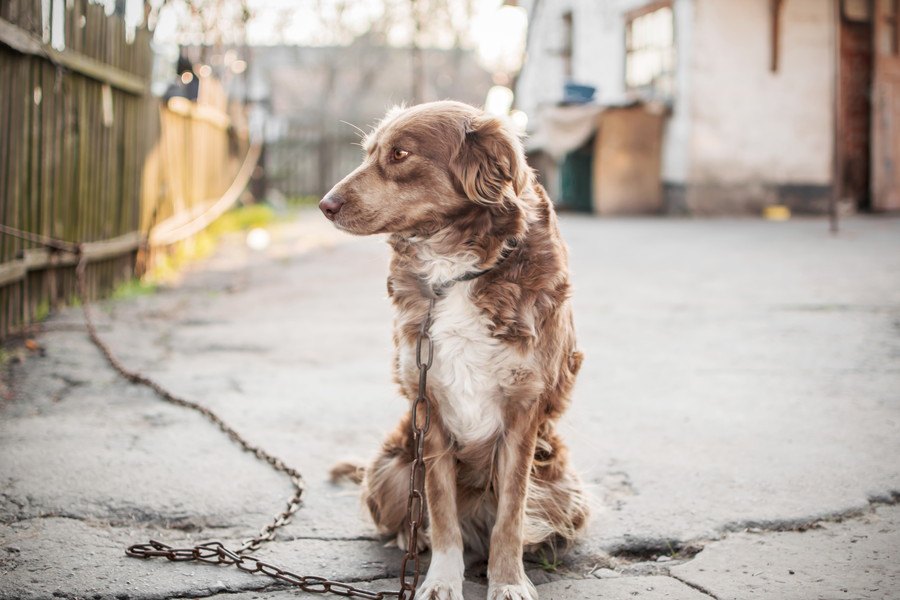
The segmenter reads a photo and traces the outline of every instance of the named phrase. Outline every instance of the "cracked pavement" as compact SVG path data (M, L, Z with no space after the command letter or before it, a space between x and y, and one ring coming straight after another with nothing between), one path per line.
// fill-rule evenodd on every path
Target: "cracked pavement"
M597 505L589 534L551 573L527 563L542 599L604 598L675 599L900 599L900 218L848 218L836 238L818 218L775 223L752 220L606 220L564 215L560 223L571 248L576 324L586 361L561 430ZM328 469L339 460L368 458L405 409L389 377L391 311L384 289L388 248L378 239L352 238L331 230L317 214L303 212L297 221L273 228L273 244L263 253L250 252L237 237L225 241L213 257L189 269L181 281L154 294L95 306L100 333L124 363L149 375L177 394L203 402L249 438L305 473L306 501L292 522L257 554L292 571L395 587L400 551L385 547L364 515L354 486L329 484ZM124 547L153 538L176 545L219 539L232 544L253 533L281 509L291 491L287 480L236 447L197 414L161 402L147 390L128 384L109 368L85 335L77 308L55 314L36 338L44 352L13 348L0 389L0 598L144 599L218 597L240 600L306 597L264 578L224 567L126 558ZM465 598L485 598L484 564L471 561Z

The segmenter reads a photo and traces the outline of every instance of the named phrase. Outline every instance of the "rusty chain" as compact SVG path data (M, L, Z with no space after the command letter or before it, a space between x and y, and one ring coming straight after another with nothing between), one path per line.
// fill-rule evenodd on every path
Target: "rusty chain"
M434 356L433 341L429 333L435 300L432 296L418 334L415 353L416 366L419 371L419 380L417 396L411 407L411 425L414 450L414 459L410 467L410 482L407 506L407 522L409 529L406 552L401 562L400 571L401 588L397 597L404 600L414 598L420 573L420 567L418 553L418 531L425 517L425 500L424 496L425 476L425 436L430 426L430 406L425 394L428 370L431 368ZM410 559L413 563L413 578L411 582L407 579L407 566ZM424 406L424 412L420 425L418 409ZM427 360L423 360L422 347L427 347Z
M162 557L174 562L198 561L203 563L233 565L249 573L261 573L310 593L331 593L348 597L378 600L394 596L401 600L414 600L420 574L418 534L426 514L424 492L425 470L425 436L430 426L430 408L425 392L428 369L432 366L434 346L429 331L434 303L432 299L420 329L416 345L416 365L419 372L419 387L416 399L411 408L411 422L414 450L414 459L410 468L410 486L407 508L407 521L408 525L407 548L400 564L400 591L372 591L359 588L346 583L333 581L322 577L296 574L244 553L252 548L248 544L253 541L258 546L271 539L275 529L285 523L278 523L285 513L278 514L274 523L263 530L268 535L250 539L236 552L229 550L220 542L214 541L187 548L175 548L154 540L146 544L133 545L125 552L130 556L141 558ZM412 579L408 579L408 564L412 562ZM211 411L199 406L203 415Z
M417 396L411 407L411 433L414 450L414 459L410 466L410 485L407 505L408 545L400 565L400 590L373 591L318 576L297 574L269 563L249 554L275 538L276 531L287 524L300 507L305 486L300 472L260 447L251 443L212 410L196 402L177 396L146 376L125 366L98 335L89 306L85 274L88 261L81 245L31 233L0 224L0 232L45 246L53 251L66 251L77 255L76 284L82 303L82 309L88 336L114 370L131 383L147 387L164 401L197 412L214 425L243 450L250 453L290 479L293 491L284 509L280 512L254 536L244 541L236 551L229 550L221 542L213 541L186 548L176 548L154 540L128 547L125 552L127 556L143 559L161 557L174 562L199 562L218 565L232 565L251 574L260 573L310 593L331 593L347 597L374 600L395 597L399 600L414 600L420 574L418 534L426 514L425 501L425 437L430 425L430 405L426 396L427 373L433 362L434 347L429 332L435 299L431 299L416 341L416 365L419 372L419 384ZM408 579L407 569L411 561L413 567L412 578ZM427 349L427 359L423 358L423 349Z

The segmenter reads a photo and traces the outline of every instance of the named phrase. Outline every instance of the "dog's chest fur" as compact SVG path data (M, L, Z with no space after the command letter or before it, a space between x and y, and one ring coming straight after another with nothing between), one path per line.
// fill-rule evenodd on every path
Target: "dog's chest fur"
M442 420L452 437L463 445L484 441L497 435L503 422L502 407L503 394L502 381L517 361L513 350L491 336L484 315L468 298L468 284L457 284L436 304L431 330L435 353L433 369L429 374L436 399L439 403Z
M527 365L528 359L522 356L509 344L492 336L490 332L490 319L470 299L471 282L460 281L450 286L436 302L432 317L431 334L435 354L433 365L428 374L429 387L439 407L443 425L456 442L463 446L489 441L501 432L504 418L503 411L508 386ZM452 266L438 261L429 275L434 275L437 282L446 281L473 269L471 263L461 259ZM416 378L414 346L408 345L401 353L401 368L408 378Z

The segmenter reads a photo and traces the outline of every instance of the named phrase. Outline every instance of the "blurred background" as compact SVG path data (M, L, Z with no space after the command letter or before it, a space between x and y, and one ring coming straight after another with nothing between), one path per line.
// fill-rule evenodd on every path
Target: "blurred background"
M524 136L530 161L560 209L605 215L759 215L782 220L793 214L830 214L834 229L839 214L900 209L898 3L893 0L521 0L101 0L3 0L0 35L3 96L2 222L75 242L112 242L121 252L103 254L113 266L97 289L107 288L127 273L145 239L150 250L136 262L139 271L171 255L233 206L263 203L276 209L312 202L360 162L359 139L391 105L451 98L478 105L505 119ZM64 276L54 290L37 291L22 305L22 240L7 236L0 246L0 261L15 272L0 281L6 312L0 333L71 293Z
M230 544L256 533L288 496L287 482L216 431L116 374L89 341L78 305L92 305L99 334L120 361L180 396L207 406L251 440L303 472L309 490L299 514L262 551L279 565L355 582L396 577L400 551L386 547L359 505L357 489L332 485L327 474L338 459L366 460L406 409L390 377L392 311L383 286L390 249L380 239L352 237L335 230L314 204L361 161L360 139L391 106L450 98L482 106L521 134L530 162L556 204L569 253L579 344L586 356L570 410L558 425L597 508L590 532L567 559L544 555L527 567L543 598L897 598L900 583L900 209L900 0L0 0L0 598L239 598L267 584L236 569L186 568L126 558L123 547L152 538L182 545L216 537ZM78 260L86 260L84 296L75 284ZM289 597L274 586L262 598Z

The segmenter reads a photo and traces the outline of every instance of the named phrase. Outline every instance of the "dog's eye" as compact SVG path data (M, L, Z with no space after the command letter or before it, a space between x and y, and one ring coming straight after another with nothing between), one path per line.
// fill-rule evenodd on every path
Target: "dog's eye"
M391 156L392 160L398 162L403 160L409 156L409 152L398 148L394 148Z

